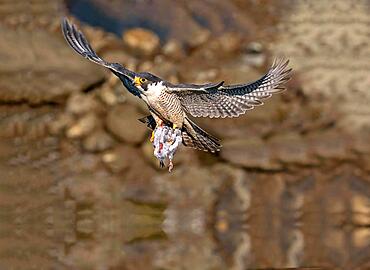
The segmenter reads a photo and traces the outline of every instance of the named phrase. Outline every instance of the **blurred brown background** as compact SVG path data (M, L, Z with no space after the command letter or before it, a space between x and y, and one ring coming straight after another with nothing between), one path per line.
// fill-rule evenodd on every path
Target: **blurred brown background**
M370 269L370 2L365 0L279 1L255 0L110 0L38 0L24 1L0 0L0 269L95 269L99 270L128 269L247 269L281 267L317 267L341 269ZM270 65L274 57L283 55L290 59L294 74L287 91L270 99L262 106L237 119L196 119L203 127L223 140L223 150L216 156L184 148L175 155L175 170L171 174L159 168L152 156L148 130L137 119L147 114L145 106L129 94L112 74L75 54L61 37L60 24L61 16L67 16L78 24L101 56L135 70L147 70L173 82L207 82L225 80L228 84L257 79Z

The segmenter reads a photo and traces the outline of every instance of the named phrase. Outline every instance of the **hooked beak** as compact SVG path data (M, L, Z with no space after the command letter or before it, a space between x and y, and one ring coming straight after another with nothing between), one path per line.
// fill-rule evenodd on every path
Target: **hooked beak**
M135 86L137 86L135 87L141 86L140 77L135 76L134 81L133 81Z

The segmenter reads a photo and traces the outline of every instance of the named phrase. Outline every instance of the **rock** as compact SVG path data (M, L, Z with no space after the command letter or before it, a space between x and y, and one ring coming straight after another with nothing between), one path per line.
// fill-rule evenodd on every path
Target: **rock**
M108 151L104 154L102 158L103 162L107 165L110 170L116 173L118 173L124 170L128 170L128 169L137 158L138 160L139 156L137 151L134 147L120 145L116 147L112 150Z
M210 68L210 69L198 71L195 78L195 81L200 83L201 84L206 82L215 81L216 81L217 76L220 74L219 70L216 68Z
M351 134L350 140L353 145L353 148L356 152L365 156L370 156L370 143L369 145L370 131L368 130L362 130L364 131L356 132L356 134Z
M233 32L227 32L220 36L217 40L220 46L223 51L229 53L233 53L238 52L243 44L243 41L241 35Z
M154 151L152 143L151 144L150 140L148 140L144 142L141 147L141 150L146 161L154 167L154 168L159 169L158 162L157 158L155 157L153 153Z
M99 152L104 151L110 148L114 145L114 141L112 137L111 137L103 130L99 130L95 131L86 137L83 142L83 146L85 150L93 152Z
M225 142L221 151L221 157L227 161L234 164L242 166L248 168L255 168L267 170L277 170L282 168L282 166L273 160L271 150L267 147L265 142L258 138L246 138L248 139L230 140Z
M114 173L120 175L120 177L124 182L124 186L122 190L122 196L127 199L131 199L137 201L158 201L160 197L156 194L154 194L154 189L150 186L154 183L150 179L158 173L150 166L146 163L139 149L130 146L120 145L108 151L104 154L102 159L106 166Z
M346 160L351 159L350 150L350 144L351 142L347 140L345 136L338 136L338 133L334 131L328 131L330 132L317 133L307 136L308 145L310 150L314 152L312 153L320 158L325 159Z
M370 224L370 201L369 197L362 195L357 194L352 196L351 202L352 208L355 214L354 215L353 220L354 218L354 223L361 226L365 226L369 224Z
M105 86L104 84L98 93L99 97L104 103L105 104L109 106L113 106L117 104L118 103L118 99L117 96L114 91L113 88L106 85ZM124 102L125 98L123 98L123 100Z
M251 54L261 54L263 51L263 45L261 43L257 42L251 42L247 44L246 49L246 53Z
M189 40L187 45L192 48L195 48L200 46L207 42L210 38L211 36L211 32L208 30L204 28L202 28L195 32L193 38Z
M78 138L83 137L87 135L97 126L98 120L95 114L93 113L89 113L78 120L77 123L72 126L67 130L66 135L69 138Z
M238 57L225 61L221 66L221 76L227 83L234 84L251 82L259 79L267 70L267 69L262 72L257 71L256 69L250 66L250 64L244 62L240 57Z
M146 57L154 55L159 49L160 45L160 39L156 34L149 30L141 28L135 28L125 32L123 35L123 41L132 51L134 53L139 56L146 56Z
M162 51L163 54L168 57L175 60L180 60L184 58L186 56L185 53L183 46L182 47L181 43L174 39L171 39L163 46Z
M188 166L175 169L172 173L168 173L157 176L152 180L162 192L162 197L168 201L168 207L165 213L167 219L163 225L165 231L171 234L177 230L191 231L205 228L195 228L198 226L203 226L202 222L205 222L206 216L204 216L214 210L212 208L217 197L217 192L215 192L227 178L222 174L210 167L198 166Z
M72 115L67 113L61 113L63 114L59 114L55 120L50 122L48 125L48 129L49 131L52 135L56 135L61 134L64 130L72 125L74 120Z
M124 48L118 48L114 50L109 50L103 53L101 57L107 61L115 63L119 63L129 70L136 70L139 62L138 59L133 56L134 55L129 54L124 46L121 46Z
M67 101L66 107L66 111L72 113L72 114L81 115L87 113L96 109L98 105L96 101L92 95L85 94L79 93L75 93L70 96Z
M128 92L124 86L120 85L119 85L115 88L117 92L119 91L123 91L122 95L119 96L119 100L125 102L125 106L132 106L138 109L139 112L143 115L149 115L148 107L147 107L146 103L142 101L142 100Z
M245 46L244 53L244 54L242 58L244 62L250 65L257 67L262 67L266 60L266 54L264 54L264 49L262 44L257 42L251 42Z
M114 106L109 112L106 119L106 125L108 130L119 139L125 142L133 144L138 144L142 142L147 134L148 130L146 126L138 121L139 117L140 118L144 116L134 107L128 104Z
M34 29L30 31L23 28L17 28L17 31L2 24L0 28L3 38L1 42L0 80L0 100L3 102L28 102L36 104L44 102L60 102L71 93L76 93L103 79L104 75L103 69L91 64L73 51L68 45L62 37L59 30L57 34L53 34L40 29ZM20 72L20 70L27 70L27 72Z
M139 70L144 70L152 73L166 80L170 80L170 77L176 77L178 72L178 66L174 63L167 60L164 56L160 55L159 55L155 57L153 61L146 61L142 63L139 67Z
M78 221L77 220L76 227L76 231L83 234L92 234L94 231L94 227L95 225L93 220L91 219L83 219Z
M274 136L270 141L269 139L268 145L273 153L274 156L277 160L286 164L291 164L289 163L304 165L310 165L317 164L317 160L310 154L307 144L302 137L295 133L286 134Z

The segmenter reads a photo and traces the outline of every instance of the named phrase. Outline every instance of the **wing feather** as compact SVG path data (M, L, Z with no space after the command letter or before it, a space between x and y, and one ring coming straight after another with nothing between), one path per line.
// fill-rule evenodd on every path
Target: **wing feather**
M206 117L215 118L236 117L255 107L263 104L263 100L272 96L272 94L280 92L284 90L284 84L290 77L291 69L287 69L289 60L279 60L274 62L268 72L259 79L251 83L225 86L222 84L216 85L212 88L204 89L201 91L183 88L181 91L173 91L179 98L184 109L194 117Z
M74 24L70 24L66 18L64 18L61 25L63 34L65 39L72 49L82 56L95 63L105 67L112 71L114 74L120 78L128 90L133 94L140 97L140 94L136 88L132 86L132 81L136 74L136 73L127 69L118 63L111 63L106 61L99 57L95 51L92 48L90 44L85 37L82 32L77 29Z
M222 81L218 83L197 84L179 84L175 85L168 82L166 84L167 87L167 91L172 93L175 92L193 91L206 93L211 90L219 89L224 83L224 81Z

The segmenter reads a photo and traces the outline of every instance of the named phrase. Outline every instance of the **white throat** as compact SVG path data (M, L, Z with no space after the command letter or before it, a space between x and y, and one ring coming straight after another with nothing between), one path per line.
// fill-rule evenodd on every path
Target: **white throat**
M156 82L148 85L147 93L145 94L150 95L154 95L156 96L160 94L165 88L165 86L164 86L162 81L160 82Z

